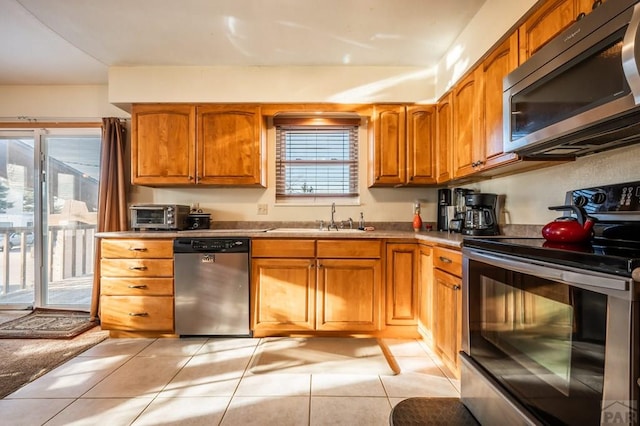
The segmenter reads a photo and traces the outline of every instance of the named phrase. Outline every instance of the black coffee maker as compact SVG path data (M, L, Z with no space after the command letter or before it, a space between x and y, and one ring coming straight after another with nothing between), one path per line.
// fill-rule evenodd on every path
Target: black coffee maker
M449 228L449 206L451 206L451 189L438 189L438 200L437 223L437 231L447 231Z
M498 197L496 194L482 193L465 194L465 207L466 205L464 225L462 231L463 235L478 236L488 236L499 235L499 230L497 220L496 210Z

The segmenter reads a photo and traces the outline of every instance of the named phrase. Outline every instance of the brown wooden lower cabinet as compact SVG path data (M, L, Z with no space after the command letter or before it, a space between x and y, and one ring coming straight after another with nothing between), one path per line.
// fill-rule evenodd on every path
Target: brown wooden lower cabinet
M318 259L318 284L316 296L317 304L317 314L316 329L324 331L374 331L380 329L381 261L376 259Z
M462 291L461 266L462 256L459 251L434 247L433 255L433 346L436 353L451 372L459 378L459 352L461 348L462 322Z
M387 243L386 249L386 325L417 325L418 306L419 302L418 295L418 281L419 256L418 243Z
M110 334L115 337L122 333L139 334L145 336L171 334L174 329L173 253L173 239L102 239L101 244L101 259L100 266L101 282L100 313L101 329L110 330Z
M433 336L432 332L433 326L433 270L432 253L433 249L429 246L420 244L419 251L419 272L418 295L417 309L418 323L418 331L429 343L433 343Z
M263 329L278 330L313 330L315 326L315 303L316 281L315 259L277 258L253 258L252 263L252 281L253 287L252 294L253 314L252 329L257 330Z
M381 329L382 242L378 240L340 240L339 244L331 240L299 240L255 239L252 245L252 272L251 295L252 329L256 334L301 331L338 331L355 332L373 331Z

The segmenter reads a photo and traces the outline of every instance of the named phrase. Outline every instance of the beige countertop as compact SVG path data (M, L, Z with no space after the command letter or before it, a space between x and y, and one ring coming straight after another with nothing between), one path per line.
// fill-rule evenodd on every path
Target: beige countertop
M415 232L411 231L391 230L356 231L320 231L312 228L306 229L289 229L280 232L275 230L259 229L243 229L233 228L231 229L217 229L174 231L137 231L103 232L95 235L99 238L150 238L154 239L169 238L245 237L252 238L282 238L349 239L360 238L375 239L415 239L419 241L460 248L464 235L454 233L431 231Z

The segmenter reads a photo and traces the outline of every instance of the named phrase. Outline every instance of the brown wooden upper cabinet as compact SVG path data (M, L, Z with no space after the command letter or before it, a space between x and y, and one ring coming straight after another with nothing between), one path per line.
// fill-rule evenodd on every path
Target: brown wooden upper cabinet
M531 14L519 28L519 63L522 64L534 54L550 40L575 22L578 16L582 13L588 14L592 9L594 0L549 0Z
M453 124L453 105L452 101L453 95L450 91L438 101L436 108L436 182L441 183L449 181L453 178L452 169Z
M483 157L474 160L479 162L476 167L483 170L518 160L518 156L513 153L504 153L503 144L503 78L518 66L518 34L514 33L495 49L491 53L480 66L482 74L482 83L481 109L484 115L482 122L483 128L482 139L484 143Z
M481 67L477 67L458 83L453 90L453 179L466 176L475 173L477 167L484 158L484 147L481 139L482 125L481 121L483 117L481 108L482 84L482 76Z
M517 155L512 153L505 154L503 148L503 78L518 66L518 34L514 33L490 53L487 58L454 87L450 101L443 97L444 105L453 102L453 179L461 178L513 162L519 159ZM439 134L438 144L447 144L446 140L440 140L443 135ZM441 128L446 129L446 116L442 120ZM439 149L437 153L441 154L443 149ZM437 175L444 178L444 174ZM446 130L442 132L446 136Z
M369 168L369 186L415 186L435 184L435 109L433 105L416 105L410 106L393 104L385 105L374 105L373 112Z
M171 105L156 104L152 105L134 105L132 112L132 184L155 186L190 185L266 186L266 175L263 124L260 107L256 105L197 105L177 104Z

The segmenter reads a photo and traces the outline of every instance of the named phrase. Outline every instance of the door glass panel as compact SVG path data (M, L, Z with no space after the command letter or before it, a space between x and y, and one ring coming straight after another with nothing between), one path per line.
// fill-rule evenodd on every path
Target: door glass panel
M46 135L44 146L46 153L46 201L43 205L45 213L46 227L46 274L43 305L63 307L69 305L85 308L89 307L92 291L94 256L94 239L97 221L98 185L100 166L100 149L101 139L99 133L82 136Z
M34 153L33 135L25 137L0 137L0 250L0 307L6 305L16 308L33 307L35 278L34 223Z

